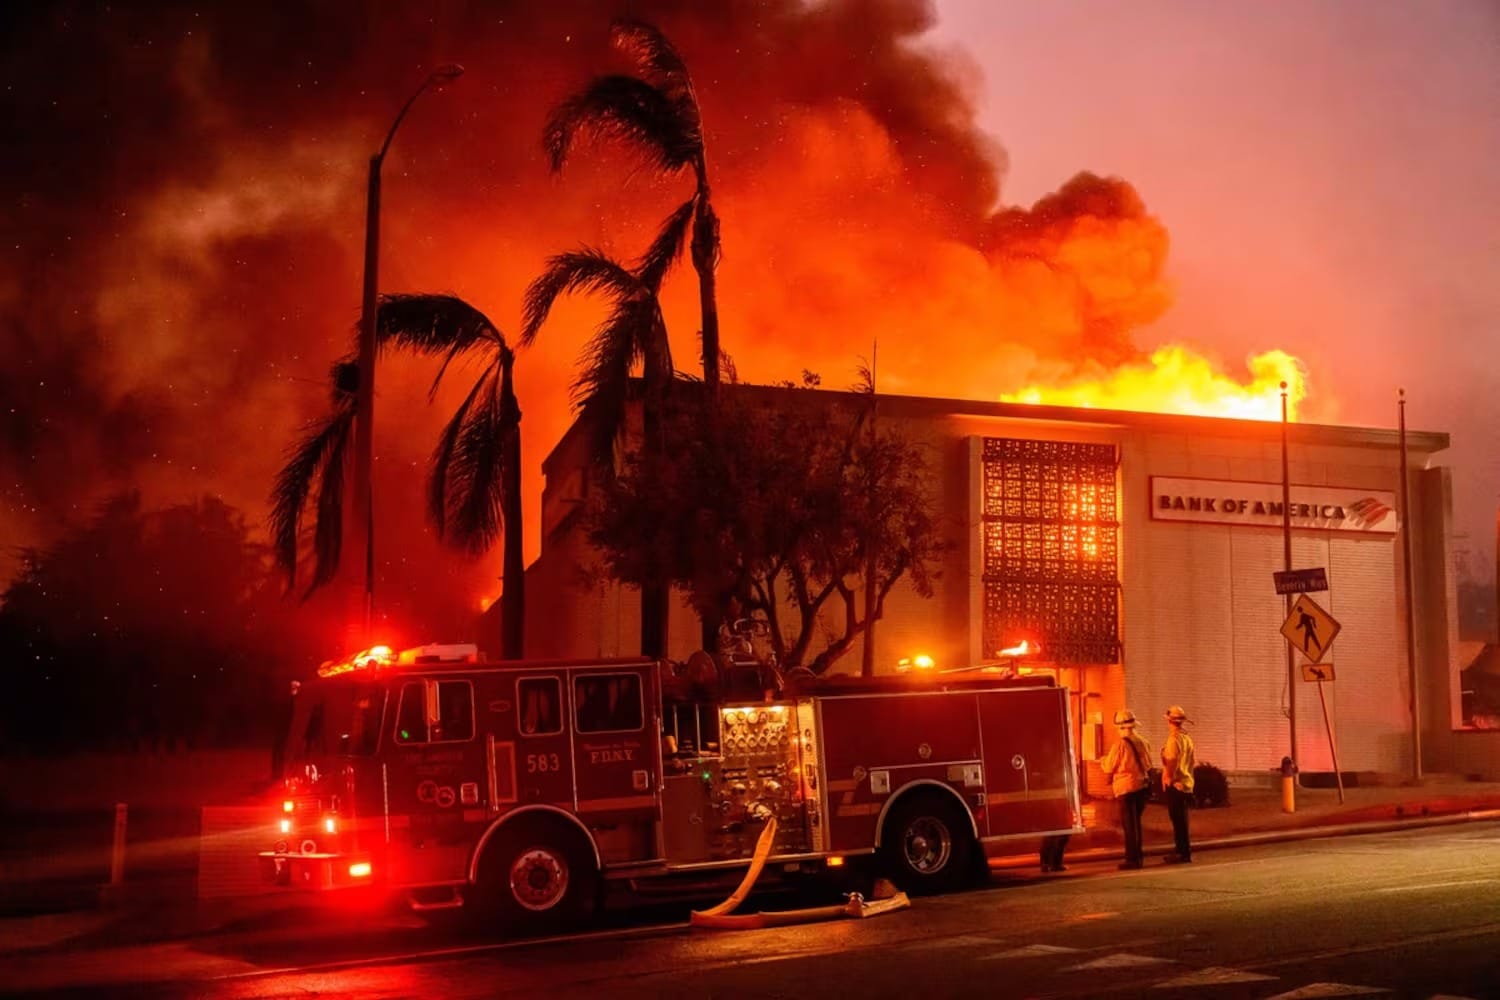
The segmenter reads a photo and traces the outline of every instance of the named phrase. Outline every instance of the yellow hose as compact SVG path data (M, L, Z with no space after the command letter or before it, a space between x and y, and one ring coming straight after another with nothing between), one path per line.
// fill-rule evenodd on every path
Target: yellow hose
M742 903L763 869L773 847L777 821L773 815L767 822L758 840L751 864L740 884L726 900L704 911L694 911L692 915L693 922L697 923L699 917L716 917L730 913Z
M745 899L762 871L773 847L777 821L774 817L769 820L758 841L751 865L737 888L726 900L704 911L692 911L690 921L692 926L720 929L749 929L792 925L824 920L874 916L908 907L911 903L905 893L898 892L890 898L867 902L855 893L843 904L795 910L736 915L732 913Z

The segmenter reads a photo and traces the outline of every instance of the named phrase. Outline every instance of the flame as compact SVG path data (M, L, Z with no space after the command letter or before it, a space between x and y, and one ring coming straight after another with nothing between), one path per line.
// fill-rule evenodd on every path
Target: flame
M1248 357L1246 364L1250 378L1243 382L1217 368L1212 362L1186 345L1166 345L1154 351L1147 363L1127 363L1097 377L1089 374L1049 386L1031 386L1001 397L1001 401L1274 421L1280 419L1280 382L1288 384L1288 419L1296 419L1298 405L1306 396L1305 366L1298 358L1282 350L1272 350Z

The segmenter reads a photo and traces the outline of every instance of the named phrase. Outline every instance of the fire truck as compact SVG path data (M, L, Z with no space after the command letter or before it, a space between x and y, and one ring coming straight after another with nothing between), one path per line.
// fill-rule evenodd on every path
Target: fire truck
M382 647L322 669L295 721L294 773L276 804L278 839L259 859L267 879L316 891L368 884L399 892L417 909L467 906L506 926L553 929L583 921L608 888L651 891L738 879L749 865L763 830L775 820L766 872L819 874L845 865L872 866L906 891L942 892L983 876L987 842L1079 832L1081 816L1067 693L1049 677L1008 677L977 671L942 673L928 669L883 678L767 679L766 670L698 653L685 664L639 659L485 662L473 646L428 646L396 653Z

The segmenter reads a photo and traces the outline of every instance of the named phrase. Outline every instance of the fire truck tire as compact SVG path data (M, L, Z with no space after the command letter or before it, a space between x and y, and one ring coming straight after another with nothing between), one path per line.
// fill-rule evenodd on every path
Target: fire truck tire
M950 797L931 792L915 792L904 796L892 806L883 827L880 852L884 870L899 889L914 894L927 894L951 891L967 884L974 878L974 858L981 850L974 837L970 820Z
M474 915L483 925L505 931L548 932L581 926L592 916L599 895L600 880L591 849L580 833L559 822L529 820L514 823L499 830L482 857L474 890Z

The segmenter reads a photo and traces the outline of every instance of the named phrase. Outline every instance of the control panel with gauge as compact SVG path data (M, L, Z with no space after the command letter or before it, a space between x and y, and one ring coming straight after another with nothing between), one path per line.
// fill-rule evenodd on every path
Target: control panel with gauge
M764 822L774 816L779 823L773 853L794 853L807 850L806 822L800 779L800 757L793 705L763 704L725 707L721 710L720 754L711 783L712 807L718 821L710 829L710 855L716 858L750 857Z

